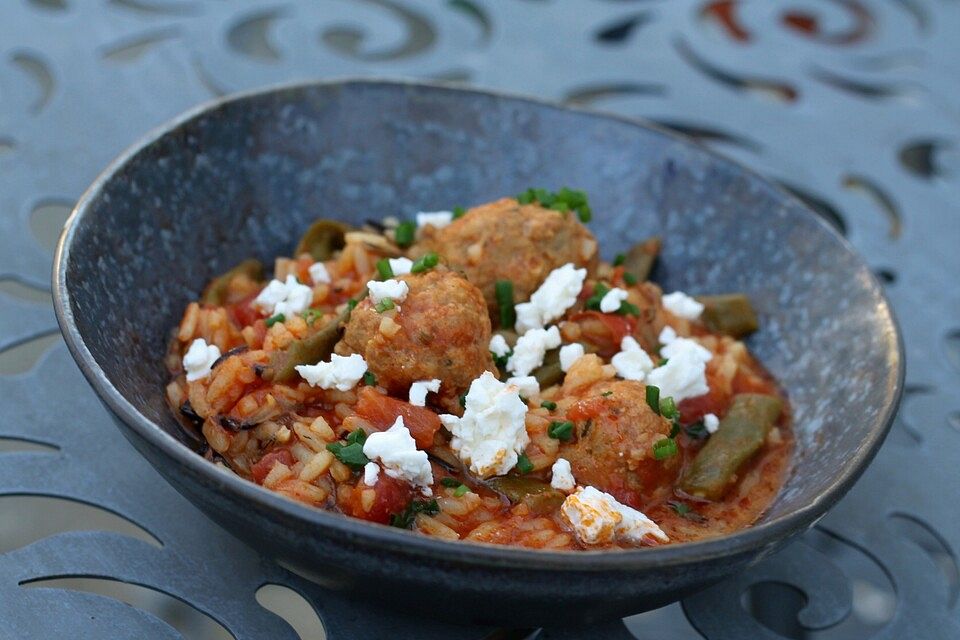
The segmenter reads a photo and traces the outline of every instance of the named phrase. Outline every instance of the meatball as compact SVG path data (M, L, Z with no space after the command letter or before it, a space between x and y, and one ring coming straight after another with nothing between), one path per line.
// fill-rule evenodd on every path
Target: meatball
M448 411L461 413L458 397L485 370L496 371L488 346L491 335L491 323L480 291L460 275L441 265L426 273L405 275L397 278L407 283L410 292L395 310L381 313L376 310L369 297L361 301L352 312L342 340L334 348L339 355L361 354L381 385L394 396L405 397L412 382L437 378L441 380L438 405Z
M414 251L416 256L433 250L446 259L453 268L463 271L469 280L481 290L492 314L496 314L495 283L498 279L513 281L515 301L526 301L552 270L568 263L593 269L597 260L597 243L591 232L579 222L575 213L550 210L536 204L522 205L512 198L506 198L468 210L465 215L443 228L425 227L420 241Z
M575 422L576 438L561 446L559 455L569 461L578 484L594 486L613 495L620 501L642 510L648 506L659 503L669 496L680 469L680 456L675 456L661 460L654 459L653 443L669 436L672 423L655 413L647 404L644 385L639 382L607 379L577 388L572 394L565 393L565 397L576 401L566 409L566 419ZM580 365L579 361L571 369L571 373Z

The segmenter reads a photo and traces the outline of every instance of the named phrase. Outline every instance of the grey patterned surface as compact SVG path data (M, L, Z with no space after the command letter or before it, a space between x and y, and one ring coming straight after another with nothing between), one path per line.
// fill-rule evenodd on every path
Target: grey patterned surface
M103 596L103 583L47 583L74 591L54 591L35 581L54 576L95 576L139 584L187 600L240 638L294 636L294 630L257 604L254 595L263 582L286 584L307 596L320 613L331 638L412 634L401 620L378 619L375 630L356 605L339 601L258 558L212 526L173 492L118 437L56 338L52 313L39 292L47 288L52 233L74 199L111 157L151 126L212 95L287 79L350 74L417 75L461 80L652 118L687 131L802 193L839 227L884 277L904 330L908 354L908 394L899 421L877 460L851 494L804 541L735 580L687 600L683 606L692 626L710 638L775 637L772 626L788 636L811 637L949 638L959 635L956 549L960 542L955 459L960 451L960 292L958 288L960 225L955 204L960 196L960 60L956 43L960 4L943 1L729 3L709 12L701 3L640 1L566 3L525 0L477 2L247 2L18 0L0 8L0 374L6 405L0 435L52 444L56 449L21 451L9 439L0 450L0 494L32 493L95 503L138 523L157 521L151 513L178 513L154 533L164 547L103 534L70 532L77 520L18 533L15 523L35 518L40 504L0 497L0 558L0 590L25 589L36 608L35 625L15 628L14 637L45 637L71 630L97 638L106 629L121 637L176 637L170 622L189 637L206 637L213 631L172 600L120 593L140 608L129 608ZM635 637L697 637L674 605L628 621ZM28 390L35 380L56 393L57 403ZM817 38L795 28L815 18L822 29ZM419 637L456 635L440 627L418 631ZM717 18L726 10L737 17L730 27ZM463 637L482 637L485 630L463 631ZM54 515L69 507L44 503Z

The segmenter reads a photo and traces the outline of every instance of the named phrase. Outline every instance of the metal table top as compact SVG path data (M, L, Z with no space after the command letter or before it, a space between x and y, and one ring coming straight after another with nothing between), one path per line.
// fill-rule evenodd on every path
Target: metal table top
M0 444L0 638L333 638L711 638L960 638L960 577L955 549L960 548L960 471L960 208L960 2L945 0L580 0L274 0L7 0L0 8ZM907 347L907 390L900 416L880 454L854 490L803 539L739 576L677 604L613 624L578 630L506 630L451 626L374 610L286 571L219 529L160 479L119 435L60 341L49 299L49 274L54 240L75 199L108 161L148 129L212 96L285 80L346 75L381 75L430 78L526 93L658 121L756 168L796 193L841 230L886 283Z

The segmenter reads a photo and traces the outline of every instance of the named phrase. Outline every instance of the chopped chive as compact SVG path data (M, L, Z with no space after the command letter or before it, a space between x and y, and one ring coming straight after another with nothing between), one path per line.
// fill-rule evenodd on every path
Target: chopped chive
M439 257L437 253L433 252L428 252L412 264L411 269L411 273L420 273L428 270L436 266L439 262Z
M516 322L516 315L513 297L514 295L514 289L512 281L508 280L498 280L495 284L495 297L499 310L500 322L500 326L506 328L513 327Z
M629 285L635 285L638 281L637 277L633 274L628 272L624 272L623 277L624 282Z
M646 386L646 401L649 407L658 415L660 415L659 393L660 391L658 387L650 385Z
M313 308L305 310L301 315L307 323L307 324L312 326L314 322L320 318L324 315L323 311L319 309L311 309Z
M613 262L613 266L621 266L625 261L626 257L624 253L620 253L615 256Z
M548 436L555 439L563 441L570 440L573 434L574 425L572 421L552 421L548 428Z
M500 369L505 370L507 362L514 352L512 350L501 356L499 356L492 352L490 352L493 359L495 365Z
M543 207L565 213L571 211L576 211L579 219L583 224L589 222L592 218L592 212L586 194L582 191L564 187L555 193L541 188L530 188L515 197L520 204L530 204L537 201Z
M466 408L466 393L461 393L458 397L459 403L462 408Z
M601 393L601 396L606 397L608 397L612 395L613 393L612 389L611 391L608 391Z
M442 486L449 488L456 488L463 485L460 481L455 478L447 476L440 480Z
M672 439L679 435L681 429L680 425L678 421L674 420L672 424L671 430L668 437Z
M347 305L349 309L353 309L357 306L358 302L358 301L352 298L347 301Z
M460 484L453 493L454 497L461 497L467 493L469 489L466 485Z
M654 459L661 460L674 456L678 453L678 448L675 440L671 438L664 438L654 443L653 447Z
M394 274L388 258L382 258L376 262L376 267L381 280L386 280L394 277Z
M285 315L281 313L272 316L266 319L266 325L268 328L279 322L285 322Z
M377 378L375 374L370 371L366 371L363 376L363 380L365 385L370 386L377 386Z
M402 247L406 247L412 244L415 238L416 226L415 222L411 221L403 221L396 227L394 236L396 244Z
M381 313L395 308L395 304L391 298L385 298L375 305L375 310Z
M534 470L534 466L524 452L518 455L518 459L516 467L521 474L525 475L529 473Z
M557 403L552 401L542 401L540 406L547 409L549 411L554 411L557 407Z
M459 206L455 206L452 210L453 215L453 219L457 219L465 215L466 211L465 207Z
M660 358L657 363L656 367L661 367L667 364L669 360L669 359L664 358Z
M676 418L679 414L677 406L673 397L671 396L659 399L660 414L669 419Z
M633 304L626 301L622 301L620 306L617 311L618 314L623 315L628 315L639 316L640 312L639 307Z
M585 304L586 308L589 309L599 311L601 302L603 298L611 289L603 282L597 282L594 287L592 295L587 300Z

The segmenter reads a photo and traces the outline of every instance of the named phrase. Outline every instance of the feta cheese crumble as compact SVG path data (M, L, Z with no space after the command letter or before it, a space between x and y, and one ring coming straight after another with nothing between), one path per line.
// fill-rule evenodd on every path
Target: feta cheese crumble
M582 288L587 272L586 268L576 269L572 263L568 263L551 272L537 290L531 296L529 302L517 304L515 308L517 319L515 327L517 333L522 334L532 329L542 328L550 322L559 318L574 304Z
M639 543L645 538L652 538L662 542L668 542L669 538L655 523L642 513L626 505L619 503L614 497L591 486L577 488L575 492L567 497L561 506L561 513L573 529L579 539L585 544L591 545L612 543L618 539L633 543Z
M530 441L525 426L527 407L519 398L517 385L501 383L489 372L485 372L473 381L465 399L465 409L463 417L447 414L440 415L440 420L453 436L450 445L461 461L469 465L470 471L482 478L505 474L515 466L521 453Z
M521 377L511 377L506 380L506 384L516 387L519 394L527 398L540 394L540 388L539 383L534 376L523 376Z
M422 489L429 495L430 486L433 482L432 469L426 452L417 449L415 441L404 424L402 416L398 416L393 425L386 432L375 432L368 435L363 447L363 453L372 460L376 459L380 461L386 474L390 477L406 481Z
M500 334L494 334L491 338L489 344L489 349L495 356L500 357L507 355L511 350L505 338Z
M213 364L220 358L221 354L220 349L215 345L208 345L204 339L198 338L193 341L184 356L182 361L183 367L186 373L186 381L193 381L201 379L209 375Z
M427 225L431 225L439 229L449 225L453 219L453 213L450 211L438 211L434 212L420 212L416 214L417 227L421 228Z
M619 310L622 302L626 301L628 295L627 291L617 287L614 287L607 292L600 301L600 311L604 313L613 313Z
M287 276L285 281L274 279L263 289L254 301L254 304L269 315L281 314L291 317L303 311L309 307L313 297L313 292L311 287L299 283L293 274Z
M692 339L676 337L661 348L661 355L668 360L665 365L656 368L647 374L646 380L647 384L659 387L661 397L672 396L676 402L705 394L710 390L706 380L706 363L712 359L712 353Z
M316 262L308 268L308 272L314 284L329 283L331 282L331 277L328 270L323 262Z
M662 330L658 337L659 342L664 345L668 344L673 341L678 337L674 329L669 326L665 326Z
M397 258L389 258L388 262L391 268L392 273L396 276L410 274L413 265L413 261L405 257L401 257Z
M388 298L397 303L402 302L406 297L409 291L408 283L394 279L390 279L382 281L370 280L367 285L370 298L373 304L378 304L383 300Z
M712 435L718 430L719 426L719 419L714 413L709 413L705 414L703 418L704 426L708 433Z
M619 376L627 380L643 381L654 368L654 363L647 353L642 349L637 341L632 336L625 336L620 343L621 351L612 357L611 362Z
M428 392L438 393L442 381L438 379L425 380L413 382L409 390L409 400L410 404L421 407L425 406L426 399Z
M299 365L295 367L300 376L312 386L327 389L335 389L346 392L354 387L367 371L367 364L362 356L358 354L343 356L332 354L330 362L320 362L314 365Z
M364 467L364 471L363 482L368 486L375 486L379 478L380 468L376 462L368 462Z
M559 353L559 359L562 372L567 372L574 363L581 357L586 354L583 345L578 343L573 343L562 346Z
M551 487L558 490L568 493L572 492L576 485L569 461L563 458L558 458L552 466Z
M695 320L700 317L704 309L704 305L681 291L677 291L662 296L663 306L675 316L689 320Z
M556 326L552 326L548 329L531 329L519 337L513 349L513 353L508 360L506 367L508 371L516 376L526 376L532 371L543 363L544 356L548 350L558 347L561 343L560 333Z

